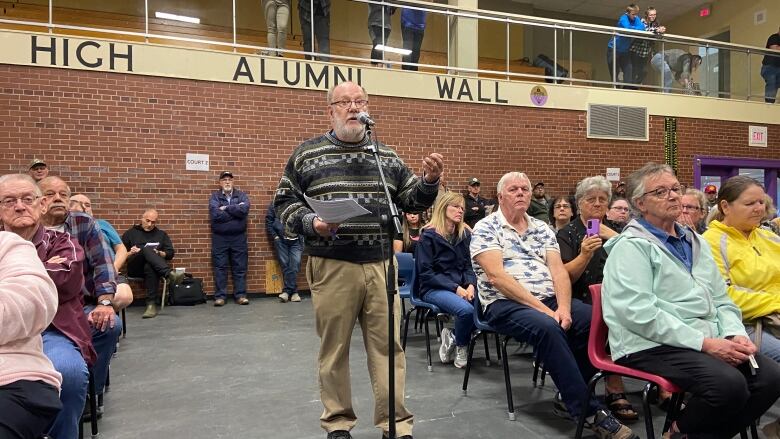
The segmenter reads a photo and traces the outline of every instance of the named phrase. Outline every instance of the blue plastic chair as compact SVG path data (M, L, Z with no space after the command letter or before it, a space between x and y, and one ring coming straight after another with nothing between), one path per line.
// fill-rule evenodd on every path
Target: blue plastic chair
M439 319L443 316L445 316L437 306L422 300L418 297L419 285L419 281L416 274L416 266L412 254L396 253L399 269L399 276L403 267L409 277L405 276L406 284L402 289L408 285L409 298L411 305L410 309L404 314L404 333L402 345L405 351L406 347L410 317L413 311L422 310L422 319L424 326L428 367L428 371L432 371L432 359L430 343L430 334L428 321L429 315L435 315L438 331L439 325Z
M412 254L408 253L397 252L395 255L397 261L399 284L399 295L401 299L402 313L404 315L406 314L405 301L410 299L412 286L415 274L415 262Z

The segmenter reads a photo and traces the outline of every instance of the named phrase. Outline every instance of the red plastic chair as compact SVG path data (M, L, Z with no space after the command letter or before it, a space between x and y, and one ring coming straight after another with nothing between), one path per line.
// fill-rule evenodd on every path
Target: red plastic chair
M683 390L664 378L659 376L615 364L612 360L606 348L608 337L608 328L602 317L601 284L589 286L592 303L592 314L588 345L588 355L593 366L600 371L589 380L587 393L584 398L582 407L587 407L591 396L599 379L608 375L617 375L648 381L643 391L643 407L647 438L654 438L653 420L648 399L648 394L653 387L658 387L672 393L670 408L663 427L663 432L668 431L680 408L682 402ZM586 413L583 409L578 422L575 439L581 439Z

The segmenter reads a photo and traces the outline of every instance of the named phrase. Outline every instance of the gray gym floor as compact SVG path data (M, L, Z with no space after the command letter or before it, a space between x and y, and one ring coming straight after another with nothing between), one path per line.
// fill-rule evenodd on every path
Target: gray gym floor
M108 439L143 438L177 439L252 438L305 439L326 437L318 421L322 410L316 374L316 362L318 347L310 298L305 295L303 302L282 304L273 297L254 298L249 306L238 306L230 301L222 308L214 308L211 303L190 307L168 307L155 319L141 320L142 306L127 309L128 331L112 361L110 389L105 396L105 414L99 422L99 437ZM516 420L509 422L506 412L506 397L501 364L497 361L493 339L490 343L492 366L486 366L481 342L477 344L467 397L461 391L463 370L438 362L438 343L432 338L434 359L433 372L427 370L424 336L411 328L407 350L407 406L415 415L414 437L419 438L561 438L574 436L575 425L552 414L552 400L555 390L549 376L544 386L533 388L531 356L514 342L509 345L511 374ZM352 434L357 439L378 439L382 434L372 426L373 401L360 330L357 326L352 339L351 371L354 404L359 420ZM631 400L641 412L640 383L627 380ZM663 413L655 407L656 435L660 434ZM641 420L629 425L644 438L644 424ZM777 404L763 422L776 418L780 408ZM85 424L85 437L89 437L89 425Z

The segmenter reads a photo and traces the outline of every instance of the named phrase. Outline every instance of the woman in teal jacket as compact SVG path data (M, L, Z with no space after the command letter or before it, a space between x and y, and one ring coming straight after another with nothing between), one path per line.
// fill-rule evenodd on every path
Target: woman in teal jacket
M630 204L638 215L620 235L608 241L605 247L609 254L604 271L603 288L603 315L609 329L609 342L615 363L664 377L692 395L672 429L672 438L687 434L693 437L731 438L765 412L780 395L780 367L773 361L757 353L742 324L740 311L727 295L726 286L713 259L708 243L689 229L675 223L680 211L682 189L669 166L649 163L629 177L627 187ZM752 354L759 367L751 371L749 359Z

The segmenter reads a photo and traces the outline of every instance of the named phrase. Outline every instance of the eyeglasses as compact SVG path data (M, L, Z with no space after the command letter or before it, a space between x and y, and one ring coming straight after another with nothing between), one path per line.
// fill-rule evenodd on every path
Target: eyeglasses
M557 204L553 206L555 207L553 208L558 209L570 209L571 207L571 205L567 204Z
M702 207L684 204L681 205L681 210L700 211L702 210Z
M40 197L36 196L25 196L23 197L11 197L5 198L0 201L0 205L6 209L11 209L16 205L19 200L26 206L30 206Z
M591 197L585 198L584 201L589 204L594 204L597 202L604 204L608 203L609 200L605 197L597 196L593 196Z
M670 192L673 192L679 195L682 193L682 189L679 185L674 187L670 188L661 187L651 191L644 192L640 197L647 195L652 195L657 198L662 199L667 198Z
M350 108L353 103L356 108L364 108L368 104L368 100L359 99L357 100L344 100L332 102L331 101L330 105L334 105L341 109L346 109Z
M629 210L629 208L620 206L614 206L610 209L624 212L628 212Z
M44 198L51 198L57 195L64 200L70 198L70 193L69 193L65 191L58 192L50 191L45 191L43 195Z

